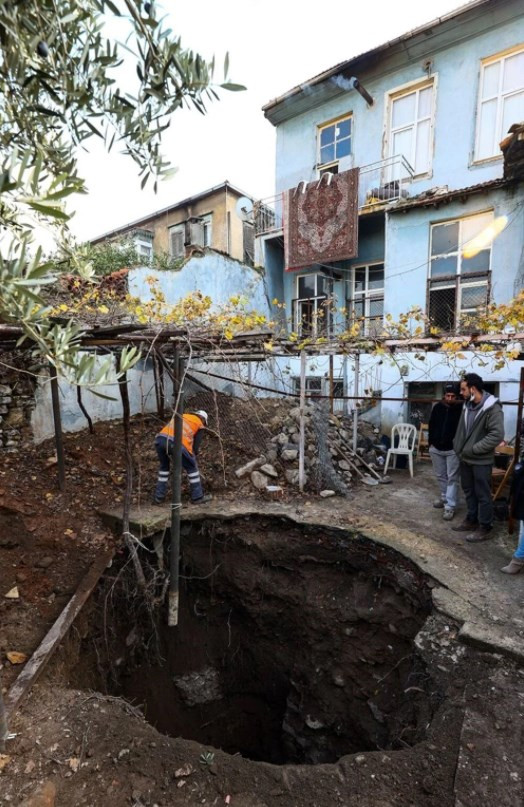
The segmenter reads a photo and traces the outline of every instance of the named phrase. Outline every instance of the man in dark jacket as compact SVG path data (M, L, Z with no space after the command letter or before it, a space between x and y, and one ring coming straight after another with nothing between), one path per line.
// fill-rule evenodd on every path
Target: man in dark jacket
M457 399L458 386L451 383L445 385L444 396L443 400L435 404L430 415L428 433L429 451L436 477L439 483L441 495L432 505L436 508L444 508L443 516L444 520L450 520L454 517L458 495L459 469L460 465L459 460L453 449L453 441L461 415L461 406Z
M470 543L482 541L492 537L493 507L491 488L491 480L495 448L504 439L504 418L501 405L498 399L485 391L482 378L474 373L467 373L461 383L460 390L465 402L453 444L454 449L459 457L461 481L467 504L467 514L463 523L452 529L472 533L465 538Z

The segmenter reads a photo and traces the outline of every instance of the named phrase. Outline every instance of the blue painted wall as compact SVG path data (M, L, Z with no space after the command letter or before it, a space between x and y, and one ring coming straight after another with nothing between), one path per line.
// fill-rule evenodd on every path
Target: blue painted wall
M506 302L514 296L518 279L523 271L524 207L523 191L502 189L468 197L465 202L457 201L436 208L421 208L402 213L392 213L388 214L387 239L387 262L385 288L385 311L396 317L414 304L426 310L426 295L431 224L492 210L495 217L508 216L508 227L493 241L491 259L491 300L498 303Z
M501 4L492 3L488 15L484 12L478 24L489 28L447 48L440 37L438 51L431 48L435 37L428 36L425 51L419 46L413 48L414 58L407 64L398 65L400 57L387 57L387 51L379 57L377 65L359 74L359 79L376 101L370 109L362 97L352 90L319 104L315 95L316 107L277 126L276 165L276 193L297 185L299 181L315 179L317 126L345 114L353 113L353 166L365 166L382 159L387 94L407 83L424 79L427 74L422 66L426 59L432 59L431 74L437 79L432 176L416 181L412 186L412 196L432 186L446 184L453 188L464 187L502 176L502 158L478 165L472 164L481 60L524 42L524 19L521 2L515 1ZM503 22L507 17L518 13L520 7L520 17L509 22Z
M152 276L158 280L159 288L164 294L167 302L172 304L199 290L204 295L210 296L216 305L227 303L230 297L238 294L247 296L249 300L249 307L269 316L269 303L264 272L250 268L227 256L214 252L208 252L201 257L193 257L178 271L167 271L153 270L146 267L131 270L129 274L129 285L130 293L145 301L151 298L150 287L146 279Z

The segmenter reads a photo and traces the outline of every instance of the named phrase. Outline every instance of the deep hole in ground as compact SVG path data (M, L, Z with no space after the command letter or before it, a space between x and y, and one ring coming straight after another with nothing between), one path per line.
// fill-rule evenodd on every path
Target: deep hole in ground
M152 616L136 608L140 599L131 580L129 566L98 593L101 617L87 638L84 650L92 649L98 673L97 687L143 706L147 719L163 733L196 741L250 758L280 764L333 762L345 754L381 749L405 748L421 741L442 698L439 689L418 653L413 640L430 613L430 580L413 564L393 550L347 532L312 526L304 527L284 519L253 517L231 521L209 520L183 525L179 626L167 628L165 607Z

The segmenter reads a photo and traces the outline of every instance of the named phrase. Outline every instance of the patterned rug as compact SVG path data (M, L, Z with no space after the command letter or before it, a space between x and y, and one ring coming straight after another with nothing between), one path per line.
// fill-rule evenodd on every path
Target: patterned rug
M285 200L284 233L286 271L306 267L316 263L324 263L356 257L358 253L358 185L359 169L355 168L336 175L325 174L318 180L308 183L302 183L296 188L286 191Z

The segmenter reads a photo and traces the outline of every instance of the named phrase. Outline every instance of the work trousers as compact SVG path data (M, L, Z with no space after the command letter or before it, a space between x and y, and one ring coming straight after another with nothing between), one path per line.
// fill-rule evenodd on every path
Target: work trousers
M432 462L434 471L440 487L441 497L444 504L447 508L456 509L458 501L458 489L460 466L459 458L453 450L443 451L437 449L431 445L429 452Z
M491 526L493 521L493 505L491 489L492 465L471 465L465 462L460 462L460 468L461 484L466 499L467 509L467 517L468 521L486 526Z
M158 435L155 441L155 447L160 464L155 492L155 500L161 501L166 498L168 487L168 482L170 467L170 459L173 449L173 441L168 438L164 435ZM192 454L183 446L182 449L182 467L187 473L190 486L190 494L193 501L200 499L203 495L203 490L196 457Z

